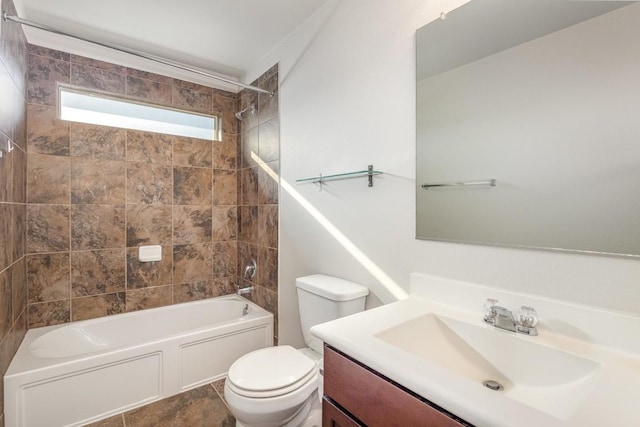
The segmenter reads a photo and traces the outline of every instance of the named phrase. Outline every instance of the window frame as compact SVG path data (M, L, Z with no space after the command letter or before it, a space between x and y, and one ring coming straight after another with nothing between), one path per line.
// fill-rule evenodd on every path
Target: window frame
M97 126L116 127L121 129L145 132L159 133L174 136L199 139L204 139L193 136L178 135L160 132L152 130L143 130L127 127L122 127L65 119L62 118L62 91L93 97L132 104L191 115L204 117L214 119L214 124L213 135L211 139L205 139L214 142L218 142L222 141L222 117L217 115L188 110L146 101L141 99L113 93L96 89L86 88L62 83L58 83L56 90L57 94L56 105L56 113L57 119L72 123L92 124Z

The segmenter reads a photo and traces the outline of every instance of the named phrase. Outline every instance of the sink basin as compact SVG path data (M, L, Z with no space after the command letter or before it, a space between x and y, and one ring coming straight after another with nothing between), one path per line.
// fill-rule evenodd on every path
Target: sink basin
M535 408L559 419L568 419L580 406L593 390L601 367L600 363L556 349L535 343L535 337L524 337L480 324L476 325L430 313L399 324L374 335L377 338L404 351L438 365L479 385L488 380L498 381L504 388L498 391L487 389L486 393L496 393Z

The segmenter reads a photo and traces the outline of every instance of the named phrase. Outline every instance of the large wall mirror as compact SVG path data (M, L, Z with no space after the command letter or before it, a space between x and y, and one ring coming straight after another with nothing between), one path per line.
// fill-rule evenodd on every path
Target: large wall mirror
M565 250L640 257L640 2L539 0L473 0L447 14L446 18L428 24L417 31L417 238L505 246Z

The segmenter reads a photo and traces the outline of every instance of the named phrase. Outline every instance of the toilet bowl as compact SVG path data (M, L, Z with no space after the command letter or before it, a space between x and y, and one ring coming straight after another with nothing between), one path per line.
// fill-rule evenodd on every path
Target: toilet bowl
M330 276L317 274L311 276L301 277L296 280L300 316L304 339L309 347L297 349L287 345L265 348L248 353L234 362L229 370L225 386L224 394L231 413L236 417L236 427L320 427L321 421L322 377L321 373L322 355L322 342L311 335L310 328L315 325L351 314L362 311L368 289L360 285Z
M224 396L237 420L237 427L312 427L321 425L320 395L318 391L322 378L319 367L321 363L320 355L307 348L297 350L290 346L277 346L254 351L238 359L230 369L225 385Z

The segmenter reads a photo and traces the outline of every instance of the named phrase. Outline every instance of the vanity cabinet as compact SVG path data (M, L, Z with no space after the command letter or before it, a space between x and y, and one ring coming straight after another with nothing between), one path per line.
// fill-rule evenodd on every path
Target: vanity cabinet
M324 387L323 410L323 427L342 427L365 426L373 427L412 426L437 427L472 427L471 425L451 415L424 399L394 383L383 376L333 348L325 344L324 357Z
M322 423L323 427L361 427L362 425L347 414L337 406L335 405L325 396L322 402L322 413L323 419Z

